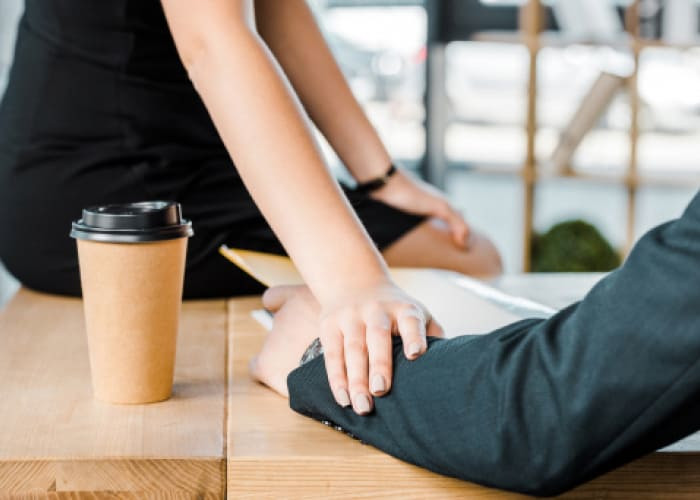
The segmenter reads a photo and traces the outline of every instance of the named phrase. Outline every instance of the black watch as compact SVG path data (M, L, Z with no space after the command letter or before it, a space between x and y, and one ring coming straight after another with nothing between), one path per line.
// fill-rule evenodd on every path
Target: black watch
M382 176L362 183L358 183L354 189L355 192L364 193L368 193L373 192L381 188L386 185L389 180L398 170L396 166L392 163L389 168L387 172Z
M317 357L323 354L323 347L321 343L319 338L315 338L303 354L300 361L300 366L304 365Z

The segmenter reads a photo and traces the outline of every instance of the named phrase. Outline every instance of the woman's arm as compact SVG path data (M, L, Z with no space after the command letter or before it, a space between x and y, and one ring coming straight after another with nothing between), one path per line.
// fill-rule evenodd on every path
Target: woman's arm
M258 31L281 65L310 116L356 179L361 182L384 175L391 162L390 156L372 125L354 97L317 26L312 14L305 0L255 0L255 12Z
M305 415L332 422L366 442L400 458L441 473L492 486L540 495L557 494L700 429L700 200L698 194L680 220L656 228L640 240L622 268L606 277L579 303L566 308L548 320L525 320L484 336L434 340L424 356L410 364L403 361L398 340L395 345L395 381L391 394L377 400L374 413L362 418L331 404L321 360L316 359L290 373L288 380L291 407Z
M371 393L380 396L389 388L391 381L391 332L394 325L407 342L406 356L414 359L426 350L425 330L431 319L422 306L404 294L391 283L383 261L325 166L313 140L302 110L284 75L255 30L251 0L211 0L194 5L188 0L163 0L164 10L178 50L194 86L202 98L227 149L233 158L249 191L322 306L324 343L327 347L329 376L337 401L344 405L352 403L357 411L365 413L372 408L368 378L378 376L385 382Z
M310 116L355 178L360 182L380 177L385 174L391 162L390 156L376 131L352 93L321 33L305 0L255 0L255 12L258 31L281 65ZM372 194L376 198L396 207L410 212L437 217L449 224L455 243L459 246L465 246L468 233L467 225L459 212L452 207L444 195L430 186L414 179L404 172L398 172L385 187Z

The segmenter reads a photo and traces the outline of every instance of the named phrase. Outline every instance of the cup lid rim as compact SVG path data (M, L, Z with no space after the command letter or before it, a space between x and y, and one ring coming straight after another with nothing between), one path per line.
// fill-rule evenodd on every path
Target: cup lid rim
M178 226L166 226L158 228L146 229L111 229L97 228L90 226L84 225L81 220L72 223L70 237L76 239L109 242L126 242L130 243L156 241L189 237L194 235L191 221L184 219L182 224Z
M182 217L180 204L174 201L155 200L131 203L95 205L84 209L82 218L72 222L70 236L75 239L92 240L108 242L144 242L189 237L193 235L192 222Z

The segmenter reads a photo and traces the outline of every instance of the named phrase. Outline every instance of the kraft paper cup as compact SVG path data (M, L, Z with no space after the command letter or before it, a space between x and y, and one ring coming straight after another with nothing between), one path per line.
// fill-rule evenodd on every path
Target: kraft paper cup
M161 401L169 398L172 391L177 336L183 285L187 239L193 234L190 222L182 219L180 206L173 202L144 202L131 204L94 207L84 210L82 219L73 223L71 234L77 241L93 392L96 398L110 403L139 404Z

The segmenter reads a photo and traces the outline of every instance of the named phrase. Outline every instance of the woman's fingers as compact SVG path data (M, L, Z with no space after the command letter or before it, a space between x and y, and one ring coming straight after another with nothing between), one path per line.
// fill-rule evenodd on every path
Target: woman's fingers
M380 396L385 394L390 391L392 376L392 340L391 331L392 323L388 315L382 311L375 311L367 318L366 339L369 363L369 389L373 396Z
M368 390L369 383L368 378L369 368L368 353L364 322L356 320L349 320L343 326L344 346L348 385L353 408L355 412L361 415L369 413L372 408L372 399Z
M335 324L331 323L322 326L321 342L323 346L325 363L328 378L330 387L336 401L340 406L345 407L350 406L351 402L348 387L346 372L343 337L342 333L338 330Z
M413 361L427 350L426 336L429 328L431 335L442 336L442 330L438 324L431 321L430 315L423 306L405 294L390 282L373 289L359 291L361 298L346 302L321 312L321 341L324 347L326 368L331 389L337 402L343 406L352 405L354 411L363 416L373 410L373 396L381 396L391 391L393 372L393 327L401 337L406 358Z
M425 352L427 347L426 334L426 321L425 314L415 305L402 308L398 313L396 317L397 326L404 345L404 352L408 360L415 359Z
M463 248L467 248L467 245L469 233L469 227L461 214L450 207L447 216L447 220L454 243Z
M444 338L445 334L443 329L439 323L432 318L428 321L427 334L428 337L435 337Z
M467 248L469 232L469 227L461 213L453 208L446 200L442 200L433 210L433 215L439 219L443 220L447 225L453 240L456 245L461 248Z

